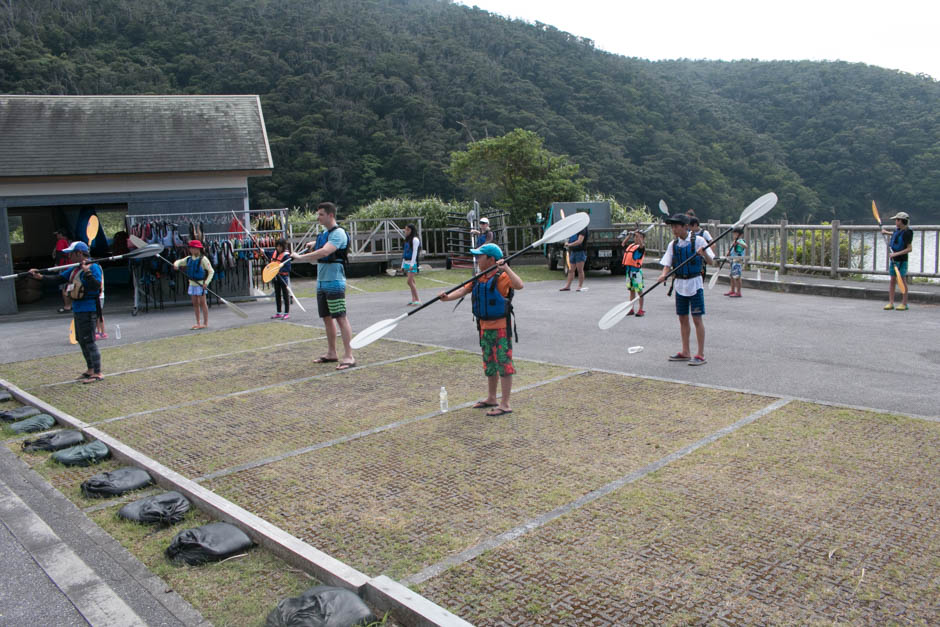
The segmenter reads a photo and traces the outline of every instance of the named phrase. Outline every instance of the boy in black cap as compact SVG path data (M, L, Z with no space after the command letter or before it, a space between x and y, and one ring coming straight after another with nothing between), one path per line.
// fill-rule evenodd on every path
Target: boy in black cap
M705 312L702 273L705 264L712 263L714 256L703 237L690 233L688 215L676 214L665 220L672 228L675 239L668 246L660 262L663 267L661 275L657 278L657 282L662 282L673 267L678 268L675 274L676 312L679 319L682 345L682 351L669 357L669 361L686 361L691 367L705 364L704 352L705 330L702 318ZM690 339L691 329L689 319L690 314L695 327L698 352L693 357L690 352Z

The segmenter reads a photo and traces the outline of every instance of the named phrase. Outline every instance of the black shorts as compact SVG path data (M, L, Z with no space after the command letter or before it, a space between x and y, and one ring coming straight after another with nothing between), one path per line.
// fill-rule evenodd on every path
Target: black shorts
M344 317L346 314L346 309L345 292L341 290L325 292L321 291L317 292L318 313L320 318L325 318L330 317L335 319Z

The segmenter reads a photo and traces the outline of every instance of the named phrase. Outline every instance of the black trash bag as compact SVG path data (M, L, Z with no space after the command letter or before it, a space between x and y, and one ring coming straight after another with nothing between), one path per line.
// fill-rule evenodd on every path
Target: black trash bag
M34 440L27 440L23 442L22 447L24 451L56 451L75 446L84 442L84 436L80 431L74 430L62 430L56 432L43 435Z
M110 451L104 443L96 440L90 443L76 446L53 453L52 459L67 466L76 466L85 467L99 462L110 457Z
M47 414L39 414L29 418L10 424L9 428L15 432L20 434L27 433L32 433L47 430L56 424L55 418Z
M0 420L9 422L18 421L41 413L39 410L31 406L25 406L0 412Z
M118 496L131 491L140 489L153 484L151 477L147 472L141 469L132 467L125 467L111 471L107 471L93 476L81 484L81 491L86 498L101 498L109 496Z
M167 557L173 562L184 562L190 565L201 565L209 562L220 561L248 550L253 544L250 538L237 527L231 524L222 522L218 522L205 525L201 527L184 530L175 537L165 552Z
M171 491L162 494L145 497L123 506L118 512L119 517L141 523L155 523L167 526L181 522L191 506L189 500L179 492Z
M342 627L363 626L377 621L373 613L359 597L351 591L343 588L321 585L309 589L300 596L281 600L269 614L265 623L266 627Z
M10 393L6 391L0 391L0 402L4 402L9 401L13 398L12 397Z

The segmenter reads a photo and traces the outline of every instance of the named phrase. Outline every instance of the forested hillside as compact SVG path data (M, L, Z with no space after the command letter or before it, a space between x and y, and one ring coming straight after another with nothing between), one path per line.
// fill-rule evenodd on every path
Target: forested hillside
M650 62L597 52L591 42L540 24L530 25L439 0L34 0L6 0L0 7L0 92L41 94L260 93L275 163L274 177L251 182L252 203L257 206L294 206L331 198L349 210L382 196L461 196L444 172L452 151L464 149L468 141L497 136L521 127L541 134L548 149L579 164L591 191L612 195L625 203L654 203L662 197L674 208L694 207L702 216L730 218L758 194L774 189L782 199L775 217L868 221L871 197L886 208L910 211L918 222L940 222L940 82L858 64L794 62ZM643 24L624 25L625 35Z

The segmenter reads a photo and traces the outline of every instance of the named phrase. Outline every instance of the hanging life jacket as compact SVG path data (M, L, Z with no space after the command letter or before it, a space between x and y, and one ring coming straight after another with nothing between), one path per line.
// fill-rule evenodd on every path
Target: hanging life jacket
M497 272L491 278L484 282L477 280L473 285L471 294L472 310L477 322L477 327L480 331L480 320L498 320L505 317L507 333L515 334L515 341L518 342L518 334L514 322L512 301L515 291L510 288L508 295L504 297L498 289L498 280L502 272Z
M347 243L345 247L341 249L337 248L334 252L327 256L317 260L317 263L341 263L345 269L348 264L348 233L347 236ZM333 231L342 228L336 225L334 227L318 235L316 240L315 251L321 248L328 242L329 236Z
M642 266L643 259L645 255L640 255L640 257L636 259L636 251L641 247L637 244L633 243L628 245L623 256L622 265L635 268L641 268Z
M686 264L676 272L675 277L682 279L690 279L701 275L704 269L703 257L697 253L695 249L695 238L693 237L687 246L680 246L681 239L675 239L673 243L673 268L677 268L684 263ZM690 258L692 260L685 263Z
M207 273L201 262L202 258L201 256L196 258L189 256L187 260L185 274L190 279L198 282L203 280L207 277Z

